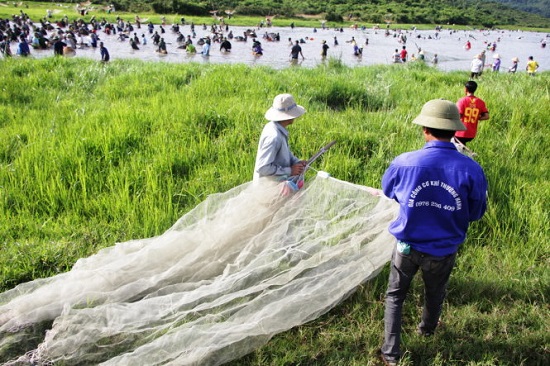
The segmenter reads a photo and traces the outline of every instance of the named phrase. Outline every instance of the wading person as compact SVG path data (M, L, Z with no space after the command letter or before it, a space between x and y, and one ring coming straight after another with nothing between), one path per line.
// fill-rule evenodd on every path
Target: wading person
M100 42L100 49L101 61L105 63L109 61L110 59L110 55L107 49L104 45L103 42Z
M304 107L297 105L292 95L288 94L280 94L274 98L272 107L265 113L265 118L270 121L264 127L260 137L257 153L254 171L254 180L256 181L263 177L268 177L276 181L283 181L292 176L300 175L304 170L305 166L305 161L299 159L291 152L288 140L289 134L287 128L293 123L295 119L303 115L306 111Z
M230 40L229 42L225 36L223 39L223 41L220 45L220 51L229 52L231 51L232 46L230 42Z
M186 47L186 52L189 54L195 54L196 52L196 47L192 44L194 43L188 43Z
M516 57L512 58L512 60L513 63L511 67L509 67L508 72L511 73L516 73L517 71L519 59Z
M499 54L494 54L493 56L494 62L493 60L492 68L493 72L499 72L501 64L501 59Z
M30 55L30 48L24 36L21 36L20 39L17 50L17 54L23 57L26 57Z
M407 61L407 57L408 53L406 49L406 46L402 46L402 50L400 52L400 58L402 63L405 63Z
M130 45L133 50L139 50L139 48L134 38L130 38Z
M448 100L433 100L426 103L413 122L421 126L425 144L422 149L402 154L393 160L382 179L382 189L386 196L397 201L400 206L398 218L390 224L389 231L397 240L392 256L388 286L385 302L385 331L384 342L379 353L384 365L397 365L401 355L400 342L401 337L402 307L414 275L421 269L424 286L424 306L417 332L423 336L431 336L438 326L447 285L459 246L464 242L469 223L482 217L486 208L487 182L482 168L472 159L460 153L450 141L456 131L464 130L456 105Z
M322 47L321 56L323 59L327 57L329 46L328 46L326 41L324 39L322 42Z
M392 57L393 61L393 63L401 63L401 57L398 49L395 49L395 52L394 52Z
M164 38L161 38L159 42L157 52L161 54L167 54L167 50L166 43L164 40Z
M534 60L533 56L530 56L529 55L528 60L526 67L527 74L530 76L534 76L536 73L539 67L539 66L538 62Z
M1 41L0 42L0 51L3 56L3 57L7 58L12 56L11 48L10 44L10 40L9 40L5 38Z
M482 74L484 65L482 60L482 56L483 55L479 54L472 60L470 67L470 79L479 78Z
M63 56L63 50L67 45L66 43L62 41L59 37L56 37L52 40L54 41L53 45L54 53L55 56Z
M211 45L211 41L209 36L206 36L205 41L204 39L204 44L201 52L203 56L209 56L210 49Z
M296 39L295 44L291 49L290 55L291 59L291 60L296 62L298 60L299 56L301 56L303 61L304 58L301 47L298 40L297 41Z
M465 83L464 88L465 96L457 101L457 105L461 120L467 130L456 132L455 137L464 144L474 139L477 133L478 123L481 120L489 120L489 113L485 103L483 100L474 95L478 86L475 81L469 81Z

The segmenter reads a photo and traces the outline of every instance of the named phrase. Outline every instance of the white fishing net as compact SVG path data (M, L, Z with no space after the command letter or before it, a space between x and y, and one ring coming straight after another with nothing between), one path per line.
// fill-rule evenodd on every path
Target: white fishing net
M290 196L281 196L279 186L272 182L247 183L226 192L212 195L180 219L175 225L160 236L121 243L78 261L70 272L22 284L0 295L0 353L5 363L25 364L180 365L218 365L243 356L267 342L273 335L314 319L329 310L349 295L362 283L376 274L390 258L394 239L386 229L397 213L397 205L371 188L348 183L323 175L312 179L304 188ZM45 334L38 332L39 341L30 349L25 349L19 341L36 333L36 326L45 322L50 329Z

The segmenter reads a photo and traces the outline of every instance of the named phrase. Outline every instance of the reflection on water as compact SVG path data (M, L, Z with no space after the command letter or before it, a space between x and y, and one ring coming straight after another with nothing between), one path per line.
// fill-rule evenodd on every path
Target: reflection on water
M161 55L155 52L156 47L146 26L133 30L141 39L144 34L148 41L147 45L139 44L140 50L133 50L128 40L120 41L117 35L108 35L101 31L97 34L111 53L111 60L123 58L137 58L150 61L216 63L240 63L267 66L279 69L293 65L305 67L314 67L325 61L321 57L322 40L329 44L328 57L339 59L348 66L360 66L391 63L395 49L401 49L404 44L399 42L400 37L393 31L387 36L384 29L353 29L347 28L340 31L335 29L275 27L256 29L258 38L262 43L264 51L263 56L254 56L251 51L252 47L252 38L245 41L230 40L232 44L232 50L228 53L220 52L220 44L213 41L209 56L201 55L202 46L197 45L197 54L189 55L183 49L179 49L176 40L177 34L172 31L170 26L165 26L166 33L162 34L167 44L168 55ZM471 60L489 45L496 43L496 51L487 50L486 64L492 64L494 54L499 54L502 60L501 71L507 71L513 57L518 57L520 61L518 71L523 71L528 57L532 55L540 64L540 71L549 69L548 47L541 47L541 40L549 40L549 34L533 32L511 31L420 31L409 30L402 33L407 37L406 46L410 57L418 54L419 47L424 51L426 62L431 65L434 54L438 55L438 68L442 70L469 70ZM302 39L306 42L301 44L305 58L292 65L290 58L291 43L289 39L293 41ZM99 50L88 47L77 48L76 57L88 57L100 60ZM195 26L197 37L192 40L196 45L199 38L210 35L210 29L205 30L200 26ZM35 50L32 54L36 57L52 56L54 50ZM262 38L265 33L279 33L280 41L273 42ZM358 46L363 48L362 56L355 56L353 46L350 42L353 36ZM236 37L242 35L247 27L228 27ZM186 37L192 33L189 25L180 26L181 33ZM469 39L472 46L470 50L465 50L464 45ZM160 32L160 28L157 24L153 30ZM335 46L335 38L339 44Z

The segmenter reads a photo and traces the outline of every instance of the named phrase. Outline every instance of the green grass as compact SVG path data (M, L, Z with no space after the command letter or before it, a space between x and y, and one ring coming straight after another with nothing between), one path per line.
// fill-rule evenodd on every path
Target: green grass
M289 91L309 111L290 128L292 150L305 159L331 139L339 142L314 165L339 179L379 188L381 175L397 154L422 147L420 128L411 122L426 101L434 98L459 99L468 76L466 72L445 73L422 65L390 65L351 69L332 59L327 67L275 69L237 65L175 64L117 60L106 65L91 60L56 58L34 59L14 58L0 61L0 274L0 288L4 291L22 282L68 270L76 260L118 242L160 234L211 193L224 191L251 179L257 140L265 122L262 116L276 94ZM417 279L404 307L404 365L547 365L550 361L549 264L550 130L550 73L544 71L536 76L484 73L477 94L486 101L492 118L482 123L477 138L471 144L486 172L490 186L488 211L482 220L473 224L460 253L443 312L444 329L429 340L417 337L414 331L421 312L422 285ZM230 365L372 365L383 334L383 299L388 276L387 269L340 305L318 319L274 337L267 345Z

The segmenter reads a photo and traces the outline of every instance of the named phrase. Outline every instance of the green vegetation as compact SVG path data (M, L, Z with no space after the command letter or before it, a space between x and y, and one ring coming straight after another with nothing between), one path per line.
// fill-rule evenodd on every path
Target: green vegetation
M291 143L298 156L308 157L330 139L339 141L315 166L337 178L378 188L382 173L397 154L423 146L419 127L410 123L425 102L434 98L459 99L468 75L464 72L445 73L420 64L348 68L335 59L315 69L291 68L280 70L240 65L174 64L119 60L105 65L91 60L56 58L34 59L13 58L0 61L0 221L0 286L3 291L19 283L69 270L76 260L118 242L160 234L209 194L224 191L251 179L257 139L265 122L262 116L276 93L291 92L309 111L291 127ZM444 329L430 339L416 337L414 330L420 315L422 288L417 278L404 309L404 365L545 365L549 363L550 220L548 208L550 193L549 72L530 77L525 74L485 73L477 93L488 103L492 119L481 124L478 138L471 143L490 183L489 210L482 220L473 224L458 260L444 307ZM388 276L386 270L320 319L276 336L267 345L231 365L371 365L383 331L383 298Z
M222 16L225 10L235 11L238 15L260 15L265 16L276 15L286 17L295 17L299 15L316 15L323 14L329 20L341 20L351 18L364 22L379 23L389 22L407 24L419 23L424 24L445 24L478 25L486 27L491 27L501 25L519 25L541 27L548 27L550 19L545 18L538 13L531 13L515 10L496 1L448 0L374 0L370 1L354 0L305 1L289 0L220 0L215 2L207 1L164 0L142 1L119 0L114 3L122 10L129 10L139 8L144 11L148 5L158 13L174 13L196 15L206 15L209 11L218 10ZM528 10L537 10L535 6Z
M370 1L354 0L305 1L287 0L220 0L215 2L209 1L165 0L117 0L94 3L86 8L91 11L82 18L89 19L92 14L102 18L113 20L118 16L130 15L139 14L153 22L159 22L160 15L164 14L170 22L179 22L181 16L192 17L196 23L211 22L213 15L224 16L231 25L257 25L260 19L267 17L274 17L286 25L293 21L299 26L318 26L320 18L340 25L353 23L370 24L383 24L388 23L393 26L414 25L429 25L431 29L435 25L454 26L452 25L492 28L525 27L541 29L550 29L550 19L544 16L545 12L537 11L539 3L526 8L536 12L526 12L501 4L505 0L495 1L467 0L374 0ZM0 4L0 17L7 17L22 10L28 13L33 19L44 18L46 9L67 13L71 17L82 17L75 11L77 0L63 3L39 2L27 2L21 3L9 2ZM106 12L107 7L111 4L115 6L116 12ZM230 18L226 11L234 12L234 16Z
M550 18L550 0L495 0L500 3L504 4L513 8L532 13L539 14L544 17Z

